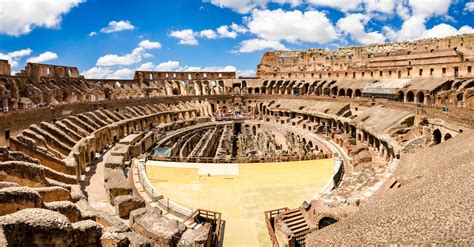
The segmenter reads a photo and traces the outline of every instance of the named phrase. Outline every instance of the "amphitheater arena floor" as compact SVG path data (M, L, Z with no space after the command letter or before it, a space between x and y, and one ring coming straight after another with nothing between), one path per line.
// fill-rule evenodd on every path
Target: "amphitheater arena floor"
M302 202L317 196L329 179L333 171L333 159L324 160L257 164L197 164L148 161L146 167L148 177L155 188L166 197L194 210L198 208L221 212L225 221L224 246L271 246L264 220L264 211L284 207L294 208L300 206Z

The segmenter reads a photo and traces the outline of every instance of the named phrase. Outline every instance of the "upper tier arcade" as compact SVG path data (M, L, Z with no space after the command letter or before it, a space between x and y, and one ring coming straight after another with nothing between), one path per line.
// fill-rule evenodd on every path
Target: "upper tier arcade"
M409 42L398 42L339 48L333 51L322 49L311 49L303 51L278 51L266 52L257 68L257 77L268 78L312 78L351 79L371 78L376 79L399 78L431 78L435 77L464 78L473 78L472 68L474 56L474 34L468 34L438 39L428 39Z

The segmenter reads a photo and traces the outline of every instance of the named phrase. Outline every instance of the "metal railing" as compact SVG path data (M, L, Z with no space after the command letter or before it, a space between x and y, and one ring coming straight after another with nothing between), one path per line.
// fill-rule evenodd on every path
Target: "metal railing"
M149 180L146 172L145 165L145 160L141 158L138 162L138 173L139 181L143 188L145 192L154 202L159 200L163 198L163 197L154 187Z
M204 157L189 157L169 156L165 156L149 155L148 160L168 162L176 162L199 163L267 163L272 162L276 163L296 161L315 160L330 158L330 156L322 154L320 155L312 154L310 155L272 155L272 157L256 158L247 157L237 158L226 158Z

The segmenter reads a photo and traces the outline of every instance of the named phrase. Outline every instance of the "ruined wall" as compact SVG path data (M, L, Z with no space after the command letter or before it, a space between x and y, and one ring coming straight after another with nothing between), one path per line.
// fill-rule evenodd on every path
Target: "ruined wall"
M0 75L10 75L11 73L11 67L9 63L8 64L8 60L0 60Z
M266 52L257 68L257 77L266 78L338 78L342 79L379 78L453 77L460 78L473 77L472 69L474 52L474 35L469 34L439 39L429 39L410 42L401 42L378 44L364 46L340 48L333 51L322 49L311 49L303 51L280 51Z

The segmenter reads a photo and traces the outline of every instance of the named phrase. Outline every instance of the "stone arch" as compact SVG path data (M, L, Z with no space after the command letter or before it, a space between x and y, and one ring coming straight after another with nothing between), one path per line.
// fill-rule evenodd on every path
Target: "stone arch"
M450 133L446 133L444 137L444 141L446 141L452 138L452 137Z
M324 217L320 219L318 223L318 229L321 229L337 222L338 222L335 218L331 217Z
M413 103L414 101L415 96L413 92L412 91L408 91L406 94L406 102Z
M440 143L441 141L442 135L440 130L438 129L436 129L433 133L433 142L435 145Z
M345 91L342 87L339 91L338 96L345 96Z
M353 92L353 90L349 88L348 90L347 88L346 95L346 96L352 98Z
M398 94L398 100L399 102L403 102L404 100L404 96L405 96L403 91L400 91L396 94Z
M356 89L354 93L355 93L355 97L361 97L362 96L361 91L360 89Z
M458 103L463 102L464 98L464 97L463 93L458 93L456 96L456 102Z
M330 90L327 86L325 89L324 87L323 94L324 95L329 96L330 94Z
M421 91L420 90L417 94L417 103L421 103L421 104L425 103L425 94Z
M179 89L177 88L173 88L172 90L172 94L175 95L179 95L180 93L179 94Z

